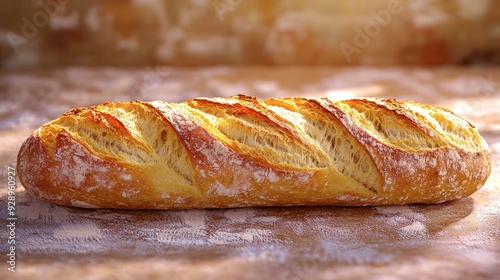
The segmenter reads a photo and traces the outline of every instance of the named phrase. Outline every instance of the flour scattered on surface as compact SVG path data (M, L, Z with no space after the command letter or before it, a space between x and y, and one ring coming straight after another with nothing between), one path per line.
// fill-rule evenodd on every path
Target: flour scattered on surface
M405 206L397 206L375 207L378 212L384 217L382 218L378 218L378 220L382 221L391 226L398 228L398 234L402 236L414 235L419 234L425 234L427 231L425 224L428 221L427 217L422 214L413 211L411 206Z
M62 241L75 240L99 240L103 238L102 232L95 223L89 222L88 221L80 224L64 224L58 228L54 230L53 235L54 239Z
M244 222L248 219L249 219L253 218L255 214L253 209L232 209L224 212L224 216L232 222Z
M410 235L421 234L425 233L427 230L424 224L418 221L416 221L411 224L403 227L399 229L402 236L406 236Z
M181 219L186 226L192 228L196 230L204 230L206 227L206 223L205 219L206 211L204 210L191 210L189 211L182 211L178 213Z
M77 200L71 200L71 204L76 207L89 208L98 208L98 207L89 203Z
M141 277L141 268L148 267L148 271L169 271L185 278L196 273L218 273L233 269L246 273L246 268L295 267L295 278L312 278L311 269L339 268L350 277L352 273L377 270L383 270L389 273L407 271L410 276L414 273L416 260L419 268L430 270L465 264L479 273L498 267L497 247L493 246L498 242L500 209L498 159L500 148L496 134L498 119L497 109L499 102L493 95L471 97L471 89L476 90L480 82L477 75L487 76L491 69L477 69L471 82L472 88L464 87L457 93L458 86L445 87L446 76L455 76L457 81L462 80L463 70L455 71L451 68L437 70L396 70L374 67L353 67L318 75L324 78L316 88L353 88L365 84L383 84L387 91L381 92L390 96L449 105L466 95L470 96L465 102L474 105L463 110L485 132L494 154L493 172L487 184L471 197L446 204L379 207L287 207L189 211L145 211L91 210L62 207L33 198L20 187L16 191L16 204L19 226L15 232L22 244L17 248L23 256L23 271L33 271L32 275L38 275L40 271L59 276L74 269L80 273L112 271L114 267ZM116 84L123 76L131 76L126 80L143 79L143 71L86 69L77 67L56 71L56 78L44 74L34 80L21 73L7 74L0 80L12 85L10 90L18 101L5 103L6 116L0 127L14 128L41 124L74 105L99 104L106 98L127 98L119 95L132 85L126 81L121 85ZM210 82L215 75L197 75L201 72L214 70L193 70L196 82L186 83L172 94L164 95L169 91L157 90L149 92L147 98L166 98L179 101L207 92L193 87L205 84L201 76ZM65 84L86 88L90 79L97 80L95 91L78 92L78 104L66 98L58 99L62 88L67 98L72 93ZM105 183L106 168L100 165L96 170L95 185L85 190L92 191L96 187L108 187ZM51 106L41 106L28 92L44 88L44 98L51 99ZM216 93L235 94L232 86L228 93L227 84L236 84L240 81L218 85ZM0 201L6 209L6 188L0 188ZM306 180L308 176L290 176L291 181ZM471 180L487 175L481 170L474 174ZM423 164L421 159L410 159L417 168ZM32 112L26 113L25 102L31 102ZM440 176L447 178L446 169L440 165ZM35 165L27 179L41 170ZM432 160L424 163L435 168L438 162ZM187 202L189 198L177 197L176 202ZM125 256L134 256L134 261L122 261ZM277 94L293 94L287 88ZM44 158L36 156L34 163L41 163ZM194 123L186 129L194 131L197 127ZM439 93L446 89L446 100ZM333 275L325 270L324 279ZM451 155L450 162L456 161L456 155ZM158 89L167 89L161 82ZM69 156L68 161L79 161ZM228 158L238 163L238 158ZM397 92L405 92L404 97ZM110 95L101 95L105 91Z

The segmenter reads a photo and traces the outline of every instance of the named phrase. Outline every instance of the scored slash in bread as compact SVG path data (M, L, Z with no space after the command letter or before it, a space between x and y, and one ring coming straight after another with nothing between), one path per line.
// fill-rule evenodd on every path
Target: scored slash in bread
M469 196L484 184L491 171L491 154L485 141L473 126L448 110L418 103L388 99L360 99L333 101L326 98L276 98L262 100L243 94L228 98L199 98L180 103L131 101L74 109L38 129L22 146L18 156L18 170L21 182L31 195L55 204L90 208L156 209L219 208L254 206L317 205L383 205L421 203L439 203Z

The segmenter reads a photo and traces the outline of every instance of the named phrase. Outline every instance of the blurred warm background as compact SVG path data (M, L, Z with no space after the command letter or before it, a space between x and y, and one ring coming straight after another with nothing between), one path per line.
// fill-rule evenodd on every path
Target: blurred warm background
M102 1L35 0L3 1L0 13L0 130L25 127L36 127L56 117L73 107L93 105L107 101L146 100L161 100L176 102L201 96L227 96L243 93L263 98L285 96L324 96L337 99L377 96L410 99L450 108L479 126L496 127L500 88L500 1L486 0L345 0L339 1L317 0L109 0Z
M82 1L54 0L20 0L2 2L0 30L1 68L12 69L77 65L100 66L144 66L157 64L187 66L226 64L233 65L356 65L360 64L391 65L406 64L429 65L456 64L500 64L500 2L491 0L392 0L359 0L353 1L303 0L133 0Z
M73 107L93 105L106 101L121 101L135 99L177 102L200 96L226 96L243 93L264 97L291 96L326 96L338 99L371 96L406 98L448 107L476 122L477 116L468 114L480 110L489 117L500 104L494 97L500 90L500 1L484 0L349 0L338 1L316 0L117 0L95 1L41 0L3 1L0 11L0 92L3 96L0 107L0 129L38 126Z
M89 0L5 0L0 5L0 183L7 187L7 165L15 166L17 154L22 143L36 128L75 107L95 105L106 101L159 100L178 102L197 97L229 96L244 93L262 98L288 96L328 97L334 99L377 97L408 99L448 108L471 122L485 138L493 154L493 170L489 182L472 197L443 205L418 205L393 207L240 209L224 211L88 211L51 205L30 197L19 183L16 191L19 226L16 233L20 244L17 248L19 279L112 279L379 279L498 279L500 264L500 78L500 0ZM0 188L1 219L7 221L7 188ZM0 232L0 251L7 252L7 230ZM2 266L0 279L13 276Z

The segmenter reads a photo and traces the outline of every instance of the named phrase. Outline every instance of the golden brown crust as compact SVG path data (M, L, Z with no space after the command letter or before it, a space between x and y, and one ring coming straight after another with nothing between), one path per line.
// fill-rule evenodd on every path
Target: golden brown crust
M255 206L303 205L381 205L419 203L438 203L466 197L480 188L491 172L491 154L484 140L472 125L445 109L415 103L384 99L357 99L336 102L326 99L289 98L261 100L254 97L240 95L229 98L200 98L178 104L155 102L104 103L98 106L74 109L37 130L22 146L18 156L19 179L31 195L61 205L93 208L156 209L219 208Z

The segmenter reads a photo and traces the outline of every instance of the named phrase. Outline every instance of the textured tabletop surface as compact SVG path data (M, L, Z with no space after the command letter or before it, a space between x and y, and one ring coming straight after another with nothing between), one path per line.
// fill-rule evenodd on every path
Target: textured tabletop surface
M374 279L500 279L500 68L263 68L257 67L235 68L160 68L152 67L140 69L91 68L71 68L31 72L0 73L0 167L0 201L2 222L8 224L7 198L7 166L14 166L20 145L38 126L74 107L129 99L179 101L199 96L228 96L242 92L264 98L282 96L327 96L337 99L379 96L413 100L449 108L475 125L488 142L493 154L493 171L485 186L470 197L444 204L379 207L281 207L216 210L154 211L89 210L52 205L29 196L19 182L16 190L15 207L16 273L8 272L9 230L0 230L0 247L3 253L0 278L5 279L65 279Z

